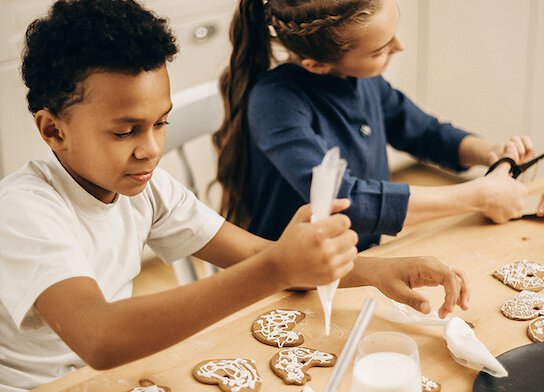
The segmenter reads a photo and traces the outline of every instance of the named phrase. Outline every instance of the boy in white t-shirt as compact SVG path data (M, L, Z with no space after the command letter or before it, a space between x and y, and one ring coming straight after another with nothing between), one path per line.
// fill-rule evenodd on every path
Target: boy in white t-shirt
M349 218L337 213L349 207L348 200L336 200L331 218L310 224L310 207L301 207L277 243L264 240L232 225L197 200L194 195L157 167L163 148L168 114L172 107L168 74L165 65L177 52L176 42L165 21L131 0L64 0L54 3L48 15L33 22L27 30L22 72L28 91L28 102L39 132L52 151L46 160L29 162L24 168L2 180L0 191L0 390L19 391L39 386L86 364L104 370L154 353L176 343L232 313L275 292L292 287L313 287L343 277L342 286L374 285L389 296L425 312L431 311L428 301L409 287L425 284L443 284L447 296L440 310L441 317L452 311L456 304L466 309L469 295L464 275L430 258L385 259L356 257L356 234L349 229ZM139 274L144 243L149 245L167 263L192 253L225 269L221 273L185 286L155 294L132 298L132 280ZM424 284L415 278L425 276Z

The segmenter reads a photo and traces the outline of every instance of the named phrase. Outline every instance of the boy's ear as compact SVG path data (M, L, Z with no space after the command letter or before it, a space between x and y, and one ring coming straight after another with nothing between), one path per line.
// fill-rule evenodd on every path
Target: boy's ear
M60 121L59 117L53 114L47 109L43 109L34 114L35 123L43 139L49 146L53 151L59 151L63 148L65 140L65 136L63 132L60 127Z
M330 73L332 66L329 64L317 61L312 59L306 58L302 60L301 61L301 66L308 71L316 74L320 74L321 75Z

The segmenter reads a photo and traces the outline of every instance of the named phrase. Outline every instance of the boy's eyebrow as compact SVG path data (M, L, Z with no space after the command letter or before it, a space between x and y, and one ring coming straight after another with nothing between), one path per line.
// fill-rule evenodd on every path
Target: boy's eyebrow
M146 119L137 118L126 116L124 117L118 118L111 120L115 123L135 123L144 122L145 120ZM168 110L159 117L163 117L169 113L173 108L173 104L171 104Z

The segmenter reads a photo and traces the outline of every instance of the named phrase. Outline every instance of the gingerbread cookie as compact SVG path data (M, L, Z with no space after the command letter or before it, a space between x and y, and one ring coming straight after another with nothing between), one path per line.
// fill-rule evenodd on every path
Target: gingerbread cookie
M527 331L527 333L530 339L535 342L544 342L544 317L542 316L535 319L530 322Z
M140 386L132 389L127 392L171 392L171 389L167 387L163 386L156 385L155 383L150 380L146 379L140 379L139 382Z
M289 384L303 385L312 378L306 371L311 367L317 366L322 367L332 367L336 362L337 358L334 354L303 347L295 347L281 350L273 356L270 362L271 367L274 373L283 379L284 383Z
M516 320L529 320L537 317L540 315L544 315L544 295L530 291L524 290L514 296L505 302L501 308L502 313L508 318Z
M252 333L255 338L265 344L277 347L288 347L297 346L305 342L302 333L292 330L306 315L302 312L294 310L277 309L260 315L254 322L252 326Z
M542 290L544 287L544 265L526 260L515 262L504 266L493 273L492 275L507 285L519 291L528 290L537 292Z
M241 392L260 391L262 380L257 371L254 359L237 358L235 359L219 359L202 361L195 366L192 373L194 378L201 383L210 384L217 384L222 391L227 392Z
M440 384L429 379L422 375L421 378L421 382L422 392L440 392L441 390L441 384Z

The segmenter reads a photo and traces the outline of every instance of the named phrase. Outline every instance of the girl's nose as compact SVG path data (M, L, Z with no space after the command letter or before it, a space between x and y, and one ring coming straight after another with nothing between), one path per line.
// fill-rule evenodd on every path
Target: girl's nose
M395 36L394 39L392 47L392 52L395 53L403 51L405 48L404 43L397 37L399 36Z

